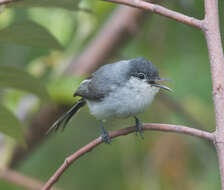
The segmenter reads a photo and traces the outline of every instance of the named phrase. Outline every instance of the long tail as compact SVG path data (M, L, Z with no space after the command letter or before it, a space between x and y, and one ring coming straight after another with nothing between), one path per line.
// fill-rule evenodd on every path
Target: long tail
M65 113L50 127L46 134L49 134L52 130L57 131L61 126L62 128L63 131L64 129L74 114L78 112L80 108L82 108L86 103L87 102L83 99L82 99L77 102Z

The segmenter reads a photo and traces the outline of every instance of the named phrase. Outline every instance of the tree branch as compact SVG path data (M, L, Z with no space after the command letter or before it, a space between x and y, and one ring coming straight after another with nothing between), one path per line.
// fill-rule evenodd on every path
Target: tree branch
M44 184L40 181L26 176L21 174L18 172L8 169L3 169L5 170L0 170L0 178L6 181L8 181L21 187L31 190L40 190L43 185ZM60 190L57 188L52 188L52 190Z
M185 15L177 12L163 7L159 5L156 5L152 3L146 2L142 0L103 0L105 1L127 5L133 7L144 9L160 15L167 17L182 23L192 26L196 28L201 29L203 28L203 23L201 20L191 17Z
M92 141L83 147L81 148L73 154L66 158L64 162L61 166L53 175L47 182L43 187L42 190L49 190L53 185L55 183L59 180L60 177L71 164L77 160L77 159L93 149L94 148L102 143L102 141L101 137L98 137L98 138ZM179 125L159 124L151 123L147 123L149 124L144 124L143 129L144 131L155 130L155 131L172 132L186 134L206 139L207 140L213 141L214 137L213 133L208 132L192 128ZM136 131L135 125L130 127L129 127L114 131L108 133L111 138L115 138L115 137L127 135Z
M219 0L205 0L205 13L204 26L205 24L204 32L208 48L212 76L213 90L213 98L215 110L216 120L215 145L218 154L219 162L219 169L220 169L222 189L224 190L224 58L222 45L219 24L218 1Z
M19 1L21 0L0 0L0 5L8 4L14 2Z

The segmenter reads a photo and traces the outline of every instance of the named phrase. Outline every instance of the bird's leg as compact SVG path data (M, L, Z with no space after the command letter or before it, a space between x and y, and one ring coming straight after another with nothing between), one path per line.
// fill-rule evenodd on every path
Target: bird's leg
M103 126L103 122L101 121L100 121L101 135L102 141L106 143L106 144L110 144L111 143L111 139L110 138L107 131L105 130Z
M138 132L143 140L143 130L142 129L143 125L141 121L135 116L134 119L135 117L136 129L136 134L137 136Z

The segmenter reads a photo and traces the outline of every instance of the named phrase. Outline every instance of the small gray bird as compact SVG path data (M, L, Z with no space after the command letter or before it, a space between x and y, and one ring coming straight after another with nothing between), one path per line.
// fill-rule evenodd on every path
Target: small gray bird
M171 91L171 89L163 85L156 83L159 81L169 80L164 78L160 78L157 70L151 62L143 58L139 57L134 59L124 60L110 64L105 65L101 67L95 72L92 75L92 77L86 80L82 81L80 85L74 94L74 96L79 96L82 98L76 103L63 115L53 124L49 131L53 129L57 130L61 126L64 128L74 114L87 103L87 104L92 115L96 117L100 121L100 125L102 132L102 140L106 143L110 143L110 139L106 130L104 129L102 121L111 118L120 118L135 117L136 130L142 137L142 124L136 116L140 113L144 112L151 103L154 97L158 92L160 88Z

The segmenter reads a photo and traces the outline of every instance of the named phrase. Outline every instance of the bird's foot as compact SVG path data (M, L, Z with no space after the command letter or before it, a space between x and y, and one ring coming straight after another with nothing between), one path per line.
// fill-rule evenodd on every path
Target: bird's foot
M139 134L142 139L144 139L143 136L143 128L142 130L143 125L141 121L136 117L133 118L135 118L136 128L136 135Z
M104 129L102 121L101 121L100 125L101 129L101 135L102 141L106 143L106 144L110 144L111 143L111 139L107 131Z

